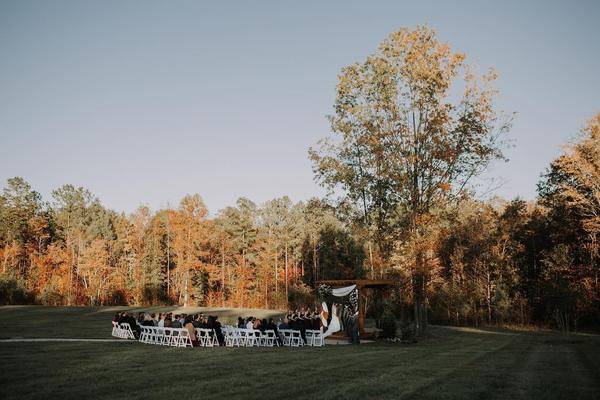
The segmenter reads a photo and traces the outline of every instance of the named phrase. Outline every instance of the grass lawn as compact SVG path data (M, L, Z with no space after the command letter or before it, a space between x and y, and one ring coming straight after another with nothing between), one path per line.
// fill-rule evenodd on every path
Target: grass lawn
M0 342L0 399L97 398L218 398L224 399L232 397L269 399L308 398L429 398L452 399L476 398L571 399L596 399L600 397L600 337L592 335L561 335L553 333L521 332L432 327L426 338L413 345L374 343L355 346L327 346L323 348L205 348L181 349L127 342ZM0 338L110 338L112 313L123 308L50 308L27 306L23 307L0 307ZM212 309L211 313L226 321L241 315L269 316L277 313L260 310Z

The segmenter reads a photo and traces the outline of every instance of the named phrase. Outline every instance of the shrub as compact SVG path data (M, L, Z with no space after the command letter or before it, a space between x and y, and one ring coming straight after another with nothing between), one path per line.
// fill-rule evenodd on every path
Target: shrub
M416 342L417 334L416 336L416 331L414 323L407 320L402 320L400 326L400 333L401 333L400 337L402 341L403 342L407 343L411 343Z
M58 306L63 304L63 297L54 287L50 286L46 286L38 296L37 298L37 302L43 305L50 306Z
M25 287L24 283L19 279L9 275L3 274L0 277L0 305L19 304L24 304L28 303L28 296Z
M118 306L119 305L128 305L127 296L124 290L120 289L113 289L109 294L106 304Z
M386 306L382 314L380 319L379 324L381 330L380 337L385 338L392 338L396 337L397 325L396 321L396 317L392 310L389 306Z

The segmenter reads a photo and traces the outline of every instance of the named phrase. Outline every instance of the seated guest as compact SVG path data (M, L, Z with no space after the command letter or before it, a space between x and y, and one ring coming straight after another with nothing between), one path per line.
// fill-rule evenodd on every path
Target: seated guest
M224 344L224 336L222 332L222 328L221 324L218 320L218 316L209 316L207 320L207 326L209 329L213 329L216 335L219 346L223 346Z
M197 314L195 314L192 319L192 324L194 327L195 328L200 328L200 324L201 324L200 320L200 316Z
M237 327L241 329L245 328L245 323L242 317L238 317L238 320Z
M182 325L180 321L180 316L176 314L172 322L171 327L174 328L181 328L182 326Z
M141 332L141 330L137 324L135 319L134 317L129 315L127 312L123 312L120 317L118 321L119 324L125 323L129 324L129 325L133 332L135 337L137 338Z
M200 319L200 327L204 329L210 328L209 323L209 319L205 318L207 317L202 316Z
M279 324L278 329L290 329L289 322L289 320L287 316L285 316L283 321Z
M163 327L169 328L173 327L172 324L172 320L170 315L169 315L165 318Z
M112 320L113 322L117 322L118 323L120 317L120 313L116 313Z
M275 331L276 334L277 332L277 326L274 321L273 318L269 318L268 322L266 324L266 328L267 330L271 330Z
M147 313L145 313L144 318L144 319L141 325L144 326L154 326L154 319Z
M118 321L119 324L125 323L129 324L131 328L135 327L136 326L136 322L135 319L126 312L122 312L120 317Z
M250 317L247 319L246 328L247 329L254 329L254 317Z
M260 331L263 332L267 329L267 327L268 323L266 319L262 319L260 322L260 325L258 329L262 330Z
M290 328L290 329L297 330L297 326L296 315L294 314L290 315L292 316L288 316L288 324Z
M158 321L157 317L158 316L154 313L151 314L151 319L153 323L154 326L156 326Z
M312 322L312 328L310 329L317 330L321 330L322 326L322 324L321 319L320 319L318 314L317 313L313 313Z
M262 322L259 318L255 318L253 321L253 329L258 330L262 330L262 327L261 329Z
M165 314L161 313L159 315L159 319L157 323L157 326L161 328L163 328L165 323Z
M185 324L185 323L187 316L186 314L181 314L183 315L180 315L179 321L182 326L182 328Z
M198 342L196 335L195 327L193 326L191 317L187 317L184 321L183 328L184 326L187 330L189 334L191 340L194 347L197 347L199 343Z
M138 315L137 320L137 324L140 325L141 325L144 320L145 314L147 313L143 312L139 312Z

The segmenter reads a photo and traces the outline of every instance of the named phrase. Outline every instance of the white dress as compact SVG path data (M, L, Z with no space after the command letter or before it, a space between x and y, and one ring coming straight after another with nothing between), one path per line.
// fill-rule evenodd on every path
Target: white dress
M327 328L328 324L327 320L328 318L328 308L326 303L324 302L322 302L322 310L320 314L320 318L322 323L322 329L320 330L323 330L323 328Z
M332 307L332 317L331 321L327 330L323 335L324 338L336 332L340 331L341 327L338 315L337 314L337 308L335 304L333 304Z

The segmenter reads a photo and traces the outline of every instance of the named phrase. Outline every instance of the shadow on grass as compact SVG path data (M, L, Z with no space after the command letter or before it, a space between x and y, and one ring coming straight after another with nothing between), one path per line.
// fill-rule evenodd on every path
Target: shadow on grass
M207 315L216 315L222 323L237 323L237 316L247 317L251 316L262 318L279 318L283 312L276 310L268 310L209 307L181 307L177 306L163 307L55 307L33 306L1 306L0 311L0 339L14 338L103 338L110 337L111 331L111 320L117 312L126 311L135 315L142 311L151 313L170 312L176 314L187 313L185 314L203 313Z

